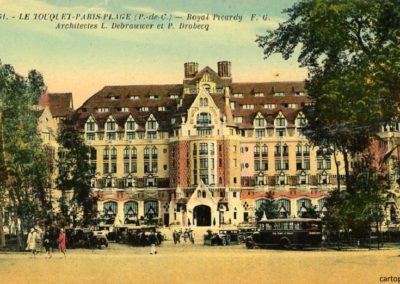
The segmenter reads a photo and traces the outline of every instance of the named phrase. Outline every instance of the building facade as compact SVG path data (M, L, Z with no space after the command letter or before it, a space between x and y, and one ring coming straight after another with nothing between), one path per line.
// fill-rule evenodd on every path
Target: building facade
M73 115L82 132L88 145L93 147L90 160L95 177L91 184L93 191L99 198L98 206L101 219L107 224L123 224L154 221L164 225L217 226L224 224L234 225L254 221L256 211L272 191L281 216L300 216L306 207L315 206L322 215L326 196L329 191L336 187L337 173L341 175L345 170L336 168L335 158L342 166L341 157L335 157L331 150L314 148L302 133L306 120L302 108L310 102L304 90L304 82L235 83L232 79L230 61L220 61L216 72L208 66L199 71L197 62L184 63L184 78L182 84L156 85L107 86L88 99Z

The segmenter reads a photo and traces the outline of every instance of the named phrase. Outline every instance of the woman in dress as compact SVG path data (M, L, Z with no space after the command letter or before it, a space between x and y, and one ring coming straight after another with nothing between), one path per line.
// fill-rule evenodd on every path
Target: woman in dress
M65 255L66 250L66 236L63 228L62 230L61 228L60 233L58 239L58 245L60 252L62 252L64 255L64 257L66 257L66 253Z

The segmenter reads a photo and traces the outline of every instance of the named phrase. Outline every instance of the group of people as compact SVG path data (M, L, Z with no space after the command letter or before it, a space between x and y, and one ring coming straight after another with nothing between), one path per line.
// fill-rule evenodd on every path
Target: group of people
M181 228L179 231L175 229L173 233L173 238L174 244L180 243L181 236L183 235L183 238L185 243L189 240L193 245L194 243L194 233L192 229L188 228L186 228L183 233Z
M36 227L37 228L31 228L27 238L27 245L26 249L32 252L34 259L40 251L41 253L43 246L50 259L52 256L53 248L58 246L59 251L66 257L66 237L64 229L61 228L57 238L50 230L46 230L43 235L43 231L41 229Z

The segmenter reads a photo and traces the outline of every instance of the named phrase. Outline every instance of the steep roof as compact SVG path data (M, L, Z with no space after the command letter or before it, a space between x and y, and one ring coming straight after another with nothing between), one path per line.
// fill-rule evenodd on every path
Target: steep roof
M118 86L106 86L86 101L75 113L74 117L82 127L89 116L93 115L101 130L108 117L112 115L122 130L126 121L130 114L134 118L140 129L144 129L145 123L152 113L159 124L159 130L168 131L174 126L171 118L175 117L175 123L179 123L182 116L185 116L198 94L183 94L184 84L167 84L165 85L140 85ZM243 117L242 123L236 125L240 128L252 128L255 116L259 112L267 119L267 127L272 127L274 118L281 112L289 122L288 126L293 125L296 117L303 106L311 100L304 94L304 82L265 82L263 83L232 83L228 84L231 94L229 98L230 102L234 102L237 106L231 112L233 116L239 116ZM223 94L209 94L223 115L226 114L227 105ZM195 75L194 80L200 79L204 72L209 72L211 76L217 76L213 80L222 80L211 68L206 67ZM264 104L276 104L275 108L271 109L265 108ZM253 105L251 109L244 109L243 105ZM109 111L98 112L99 108L107 108ZM262 97L255 96L256 93L263 93ZM148 111L143 111L142 107L147 107ZM241 98L234 95L241 93ZM297 104L295 108L290 104Z
M68 116L73 109L73 100L72 93L46 93L42 96L40 104L43 107L49 107L51 113L53 117L64 117Z

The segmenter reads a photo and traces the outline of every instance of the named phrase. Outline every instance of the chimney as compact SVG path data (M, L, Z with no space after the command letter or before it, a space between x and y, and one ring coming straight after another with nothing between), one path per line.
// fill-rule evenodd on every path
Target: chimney
M198 70L198 63L194 62L187 62L185 63L184 64L184 68L185 78L192 78L197 74Z
M229 61L221 61L217 63L218 65L218 73L219 77L231 77L231 62Z

